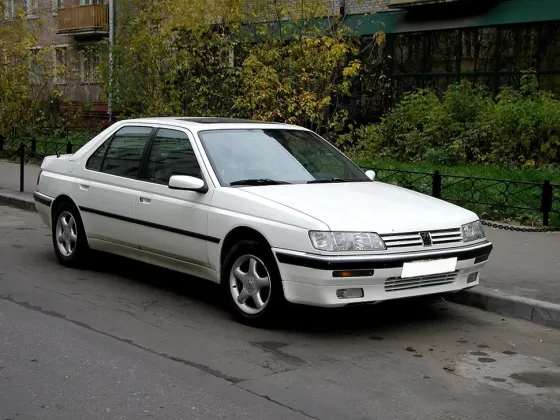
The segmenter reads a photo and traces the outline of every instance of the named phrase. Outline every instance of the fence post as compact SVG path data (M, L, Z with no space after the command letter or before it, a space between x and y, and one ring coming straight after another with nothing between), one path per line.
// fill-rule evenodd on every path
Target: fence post
M549 221L549 214L552 209L552 187L549 180L545 180L542 186L541 209L543 216L543 225L548 227Z
M432 196L437 198L441 198L441 185L442 177L439 171L440 170L435 170L434 175L433 173L432 192Z
M66 145L66 152L67 154L71 154L72 152L73 145L72 144L69 140Z
M24 179L25 159L25 150L23 142L21 142L20 145L20 192L24 192Z

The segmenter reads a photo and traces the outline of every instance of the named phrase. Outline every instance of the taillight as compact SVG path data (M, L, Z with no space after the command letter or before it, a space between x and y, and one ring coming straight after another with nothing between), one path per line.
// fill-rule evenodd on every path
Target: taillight
M42 171L40 169L39 172L37 179L37 185L39 185L39 183Z

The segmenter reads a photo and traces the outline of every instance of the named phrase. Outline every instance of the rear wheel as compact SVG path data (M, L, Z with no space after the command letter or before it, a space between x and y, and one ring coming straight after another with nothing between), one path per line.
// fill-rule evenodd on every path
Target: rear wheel
M232 311L238 320L244 323L257 326L269 324L278 319L279 313L285 302L279 271L275 262L271 251L266 246L255 241L239 241L228 253L222 269L222 283L226 299Z
M89 251L89 247L87 241L84 228L78 211L72 203L68 202L63 202L56 207L53 214L52 233L52 237L55 253L59 261L64 265L70 267L79 267L85 262L85 258Z

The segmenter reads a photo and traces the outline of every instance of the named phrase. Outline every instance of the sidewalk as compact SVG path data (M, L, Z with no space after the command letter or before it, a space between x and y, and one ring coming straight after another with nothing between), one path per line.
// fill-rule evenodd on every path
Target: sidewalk
M456 302L541 324L560 328L560 232L550 233L536 233L507 231L486 227L485 233L494 246L490 259L481 276L480 286L456 295L450 295L449 299Z
M38 174L40 169L39 166L31 165L26 165L24 171L24 192L20 192L20 168L19 164L0 160L0 203L8 204L27 209L34 210L34 203L32 194L36 187Z
M502 230L486 227L485 232L494 245L494 250L481 278L481 285L465 292L450 296L451 300L510 316L560 328L560 233L527 233ZM30 165L25 166L25 192L19 193L19 164L0 161L0 205L5 204L34 210L32 192L35 190L39 167Z

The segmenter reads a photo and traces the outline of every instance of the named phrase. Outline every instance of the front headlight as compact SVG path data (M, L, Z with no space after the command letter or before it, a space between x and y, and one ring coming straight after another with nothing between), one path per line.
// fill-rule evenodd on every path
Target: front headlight
M309 234L313 247L322 251L332 251L336 252L341 251L366 251L385 250L386 248L385 244L378 234L365 232L336 232L314 231L310 231Z
M485 234L480 220L463 225L462 224L462 228L463 242L467 242L485 238Z

